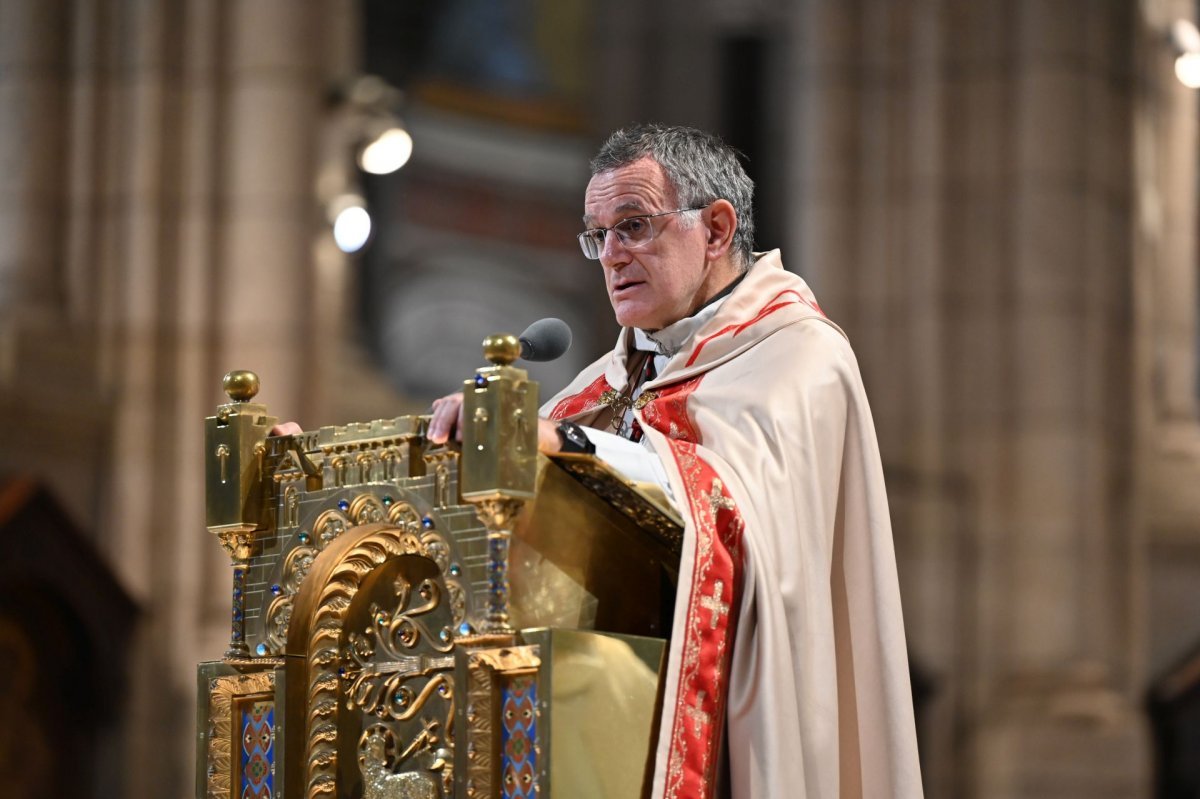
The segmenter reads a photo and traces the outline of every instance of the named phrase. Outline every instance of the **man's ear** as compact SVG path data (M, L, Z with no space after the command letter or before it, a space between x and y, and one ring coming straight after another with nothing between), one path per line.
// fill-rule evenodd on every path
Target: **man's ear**
M724 199L717 199L704 212L707 217L708 239L706 245L706 254L709 260L715 260L721 258L729 252L737 225L737 219L736 212L730 202Z

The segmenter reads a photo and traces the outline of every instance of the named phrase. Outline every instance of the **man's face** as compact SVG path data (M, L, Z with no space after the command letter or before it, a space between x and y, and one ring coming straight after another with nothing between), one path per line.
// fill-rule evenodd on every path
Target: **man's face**
M712 277L705 251L706 225L698 223L687 229L681 227L679 214L653 218L655 237L646 245L634 250L626 249L615 233L607 234L600 256L609 297L619 325L658 330L694 313L714 291L707 283ZM586 189L584 223L587 228L608 228L626 218L677 210L677 198L657 161L647 157L625 166L595 175Z

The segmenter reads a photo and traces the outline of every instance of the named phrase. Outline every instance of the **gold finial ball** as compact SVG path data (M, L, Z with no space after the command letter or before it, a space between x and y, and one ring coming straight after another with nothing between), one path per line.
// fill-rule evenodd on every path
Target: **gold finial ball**
M517 337L510 334L493 334L483 340L483 352L486 360L495 365L508 365L517 359L521 353L521 346Z
M259 377L254 372L247 370L234 370L225 375L223 381L223 387L226 394L235 402L245 402L257 395L260 385Z

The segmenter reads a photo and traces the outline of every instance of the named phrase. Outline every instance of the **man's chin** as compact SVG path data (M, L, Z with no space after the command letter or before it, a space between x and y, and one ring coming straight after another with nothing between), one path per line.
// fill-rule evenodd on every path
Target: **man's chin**
M647 314L639 312L633 309L623 309L619 307L615 309L615 315L617 323L623 327L630 327L639 328L645 330L652 330L657 328Z

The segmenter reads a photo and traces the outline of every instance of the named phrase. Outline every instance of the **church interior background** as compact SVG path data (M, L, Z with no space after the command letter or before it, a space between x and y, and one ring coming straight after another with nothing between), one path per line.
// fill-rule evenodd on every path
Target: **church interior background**
M715 130L744 152L758 186L759 248L779 247L855 344L875 414L892 507L928 797L1193 797L1200 789L1200 377L1197 94L1175 75L1187 39L1175 24L1199 16L1191 0L507 0L5 0L0 5L0 460L0 780L8 797L184 797L194 795L194 664L222 653L227 637L228 560L204 529L202 421L221 401L221 374L237 367L258 371L271 413L312 426L420 412L478 366L480 338L556 314L575 329L573 351L533 373L550 392L606 348L614 330L599 274L575 245L588 157L608 130L641 119ZM414 142L410 164L385 177L359 171L353 153L382 119L402 121ZM375 229L363 251L347 256L334 245L330 218L354 197L364 200Z

